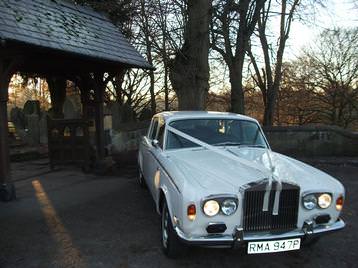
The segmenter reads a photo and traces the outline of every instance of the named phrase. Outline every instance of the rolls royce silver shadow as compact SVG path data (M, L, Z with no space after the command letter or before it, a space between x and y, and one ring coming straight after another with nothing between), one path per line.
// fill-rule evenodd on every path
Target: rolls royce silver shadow
M170 257L175 257L186 244L210 247L245 247L248 254L267 253L296 250L300 249L303 245L317 241L320 235L344 228L345 224L340 217L345 196L345 189L339 181L327 174L313 167L289 157L272 151L258 122L253 118L230 113L206 112L164 112L153 116L148 133L141 141L138 158L140 184L149 188L158 212L161 216L161 242L164 253Z

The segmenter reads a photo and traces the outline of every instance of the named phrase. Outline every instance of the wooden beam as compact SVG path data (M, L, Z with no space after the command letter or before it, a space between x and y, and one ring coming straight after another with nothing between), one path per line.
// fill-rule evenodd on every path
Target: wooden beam
M112 72L117 73L124 68L131 68L131 66L125 64L117 63L98 58L84 57L79 55L63 52L65 51L58 51L46 48L41 48L34 46L19 44L15 42L7 42L6 46L0 48L0 57L17 57L21 56L23 59L23 63L17 71L40 76L63 76L67 78L76 75L86 75L93 72Z

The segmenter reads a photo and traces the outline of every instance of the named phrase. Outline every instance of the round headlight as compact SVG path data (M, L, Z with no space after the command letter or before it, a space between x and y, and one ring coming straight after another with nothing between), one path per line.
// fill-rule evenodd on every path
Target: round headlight
M315 208L317 204L317 199L314 194L310 194L303 197L303 204L306 209L311 210Z
M326 193L322 194L318 197L318 203L319 207L324 209L329 207L331 205L332 199L331 195Z
M217 201L213 200L209 200L207 201L206 201L203 208L204 212L206 215L211 217L217 215L220 209L219 203Z
M234 214L237 208L237 205L235 201L236 200L231 199L227 199L223 201L221 206L221 210L224 214L228 216Z

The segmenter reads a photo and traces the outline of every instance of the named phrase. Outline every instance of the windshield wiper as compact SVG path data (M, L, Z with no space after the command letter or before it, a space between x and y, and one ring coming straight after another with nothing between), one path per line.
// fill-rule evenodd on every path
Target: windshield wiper
M218 146L235 146L246 147L263 148L268 148L264 145L260 144L245 144L237 142L221 142L217 143L211 145Z
M215 146L241 146L242 144L238 142L221 142L213 144Z
M249 147L260 148L268 148L264 145L256 144L250 144L252 145L248 144L241 144L241 146Z

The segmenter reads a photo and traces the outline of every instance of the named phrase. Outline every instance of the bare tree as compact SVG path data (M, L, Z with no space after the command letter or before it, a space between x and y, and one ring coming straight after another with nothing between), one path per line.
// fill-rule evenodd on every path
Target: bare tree
M177 95L179 104L179 110L203 110L205 107L207 94L209 87L208 81L209 79L209 65L208 61L209 47L209 26L211 15L211 0L188 0L187 3L186 13L188 18L185 26L184 37L184 45L176 52L175 59L170 62L170 73L169 75L173 88Z
M277 125L300 125L316 123L323 123L321 116L322 104L315 96L314 88L311 84L307 83L310 75L308 71L310 68L303 58L301 59L283 63L282 70L282 79L279 92L278 91L275 115L275 121Z
M211 48L221 54L229 69L229 74L231 86L231 111L244 114L245 112L243 81L243 73L244 61L250 38L254 30L260 15L260 10L264 7L265 0L242 0L238 1L232 0L226 0L222 1L216 0L213 5L213 19L211 25Z
M268 37L268 25L271 17L275 18L275 10L277 3L274 3L270 0L266 2L266 3L260 14L257 26L257 32L262 52L259 57L263 56L264 61L264 65L261 70L259 64L254 54L253 49L250 45L248 52L255 73L254 78L256 84L260 89L262 93L263 101L265 107L263 123L266 126L273 126L276 101L282 77L282 68L284 52L289 35L294 16L301 1L299 0L281 0L279 3L279 10L277 13L279 16L279 34L277 40L277 46L274 46L270 41Z
M358 48L356 44L358 43L358 28L347 29L337 28L332 30L324 30L319 37L314 46L306 50L304 54L306 58L306 63L309 67L307 77L306 83L309 83L314 89L315 94L322 104L323 108L320 112L328 123L348 128L350 124L358 120Z
M137 120L143 110L151 112L150 105L151 101L150 94L150 87L151 79L146 73L138 69L128 70L128 71L113 78L108 84L106 88L106 93L105 102L111 102L114 100L121 105L122 109L126 116L128 116L127 121L133 121ZM151 114L147 115L151 117ZM157 96L155 94L154 98Z
M163 65L164 73L163 81L164 101L164 110L169 110L169 68L170 52L168 46L170 39L170 34L168 31L168 17L170 12L169 7L170 2L166 1L158 0L156 2L157 7L156 20L155 20L157 28L159 28L159 37L157 32L157 37L161 39L161 44L158 42L154 42L159 55L161 56L161 60ZM158 38L153 38L154 41Z
M153 65L152 50L153 50L152 41L152 35L154 35L150 32L149 15L148 13L151 11L152 7L149 2L147 5L145 0L140 0L140 22L139 20L141 32L143 33L143 37L145 45L147 58L149 64ZM150 84L149 90L150 92L150 96L151 110L152 114L155 114L156 110L155 91L155 83L154 70L149 70Z

